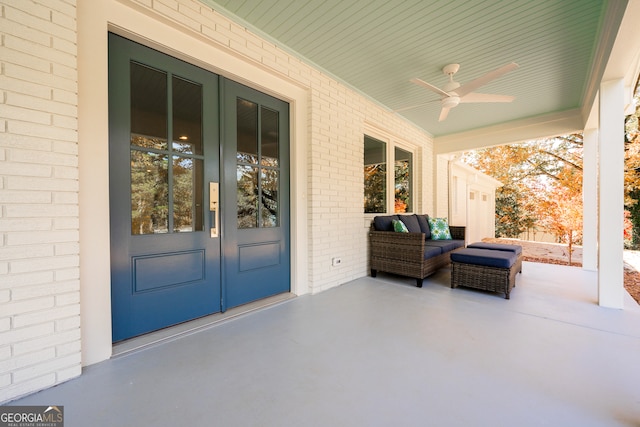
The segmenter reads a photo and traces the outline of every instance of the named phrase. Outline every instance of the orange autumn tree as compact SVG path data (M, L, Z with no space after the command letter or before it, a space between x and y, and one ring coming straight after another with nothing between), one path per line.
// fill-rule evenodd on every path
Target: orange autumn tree
M582 134L572 134L558 137L488 148L465 153L462 158L465 162L500 181L505 185L496 191L496 237L516 237L528 228L538 227L556 234L558 242L571 245L581 242L582 216Z
M574 243L582 243L583 212L582 184L583 180L581 159L576 159L575 155L583 153L581 149L571 150L569 157L562 147L561 164L558 168L546 191L541 192L542 196L537 205L537 215L541 227L558 236L558 241L568 245L568 254L569 264L571 264Z
M545 193L550 197L539 201L538 207L539 213L539 223L542 228L558 236L558 241L567 243L568 247L568 255L569 265L571 265L574 243L582 241L582 228L583 224L582 215L582 196L567 188L559 187L552 192Z
M634 112L625 118L625 229L625 246L630 248L637 249L640 244L640 205L638 201L640 198L640 128L640 82L636 87L634 98L636 107Z

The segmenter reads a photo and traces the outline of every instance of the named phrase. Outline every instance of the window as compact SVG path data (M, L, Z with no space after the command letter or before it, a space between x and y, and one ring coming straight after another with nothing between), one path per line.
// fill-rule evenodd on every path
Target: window
M278 145L280 138L279 127L279 113L275 111L250 101L238 98L237 103L237 133L238 137L237 164L238 205L237 210L238 228L270 228L279 226L279 196L278 196L280 168Z
M394 213L404 213L412 211L411 195L412 171L412 153L396 147L394 151L395 157L394 165L395 171L395 181L394 190L395 194L394 209Z
M131 234L137 235L204 231L203 183L204 161L202 134L202 106L203 98L201 85L189 81L182 78L132 61L130 65L131 81L130 144L131 210Z
M385 142L365 134L364 141L364 213L384 213L389 212L404 213L413 211L413 153L409 150L398 147L391 141ZM387 158L393 160L393 174L387 172Z
M386 143L367 136L365 136L364 147L364 209L365 213L386 213Z

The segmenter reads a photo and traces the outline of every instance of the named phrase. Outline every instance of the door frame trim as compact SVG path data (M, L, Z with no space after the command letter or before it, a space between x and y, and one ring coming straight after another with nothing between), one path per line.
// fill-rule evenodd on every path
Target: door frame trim
M290 104L291 214L291 293L298 295L309 293L308 276L307 189L307 161L309 90L255 62L182 25L161 18L152 12L134 5L126 5L117 0L109 0L97 3L91 0L78 0L78 126L80 181L80 264L82 365L87 366L110 358L113 351L111 339L110 252L109 225L108 108L108 32L110 31L286 101ZM215 58L215 64L210 63L211 58Z

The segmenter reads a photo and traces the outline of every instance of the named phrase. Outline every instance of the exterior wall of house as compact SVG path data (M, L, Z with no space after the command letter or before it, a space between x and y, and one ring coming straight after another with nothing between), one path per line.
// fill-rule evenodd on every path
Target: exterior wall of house
M80 312L78 170L76 8L73 0L4 1L0 6L0 25L2 32L0 47L0 224L0 401L53 385L79 375L81 370Z
M495 190L502 184L493 178L465 164L451 160L449 167L449 177L450 225L466 225L466 233L467 243L479 241L486 237L495 237Z
M319 292L367 274L367 218L363 212L363 134L372 126L415 148L415 211L434 213L434 165L432 137L334 79L195 0L46 0L8 2L0 5L3 33L0 59L2 67L0 149L0 305L0 403L80 375L81 366L107 359L111 355L108 214L107 103L106 58L108 29L289 101L292 109L292 292L300 294ZM331 267L332 257L342 257L341 266Z

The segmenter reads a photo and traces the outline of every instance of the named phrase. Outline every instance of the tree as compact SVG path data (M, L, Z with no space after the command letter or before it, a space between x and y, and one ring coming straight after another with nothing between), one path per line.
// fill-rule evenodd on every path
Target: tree
M158 154L136 150L131 150L131 196L132 234L143 234L164 233L168 232L169 199L168 190L168 160L166 155Z
M634 99L636 106L634 113L629 115L625 118L625 207L628 214L627 220L633 224L632 236L626 236L625 240L628 246L635 249L640 245L640 205L638 201L640 198L640 133L639 129L640 105L640 84L637 84Z
M395 175L394 179L395 185L394 191L395 195L394 199L394 213L406 213L410 202L410 189L411 167L409 161L395 161Z
M534 225L534 218L528 215L520 192L515 186L503 186L496 191L496 236L501 237L516 238L523 232Z
M581 240L581 234L575 231L582 228L581 196L582 192L582 146L583 140L581 134L573 134L564 136L516 144L492 147L467 153L463 156L463 160L485 173L501 181L504 185L496 191L496 237L516 237L528 228L536 227L551 228L558 237L558 241L572 244ZM558 214L564 211L564 217ZM565 202L571 206L563 206Z
M365 213L376 213L385 212L386 208L385 204L386 202L385 196L386 190L386 163L377 163L379 164L365 165L364 170L364 180L365 184L364 193L364 201Z
M560 187L555 189L552 193L547 193L547 198L543 200L539 201L539 221L543 228L559 236L559 241L563 242L568 244L568 254L569 264L571 264L574 243L582 241L582 225L583 227L582 215L583 207L581 194L576 194L571 188L565 187Z

